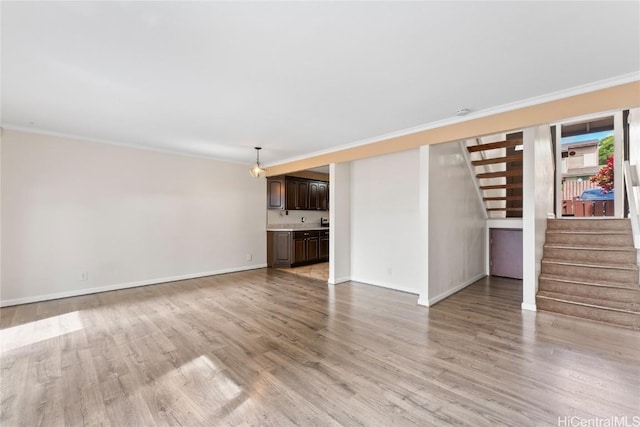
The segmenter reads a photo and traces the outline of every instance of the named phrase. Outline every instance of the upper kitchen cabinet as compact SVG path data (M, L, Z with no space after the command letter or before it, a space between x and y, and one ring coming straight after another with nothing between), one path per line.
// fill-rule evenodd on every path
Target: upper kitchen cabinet
M276 177L272 178L268 178L267 183L267 209L285 209L285 181L284 177Z
M309 181L300 179L295 179L285 178L286 186L285 197L286 203L285 210L309 210Z
M285 176L267 178L267 209L296 210L321 210L325 211L329 209L329 186L328 182Z
M309 184L309 210L328 210L328 183L319 181L310 181Z

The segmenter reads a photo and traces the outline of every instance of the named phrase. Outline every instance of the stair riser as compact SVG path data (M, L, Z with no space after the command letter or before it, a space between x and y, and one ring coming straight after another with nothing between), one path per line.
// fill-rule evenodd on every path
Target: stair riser
M605 234L600 235L586 234L554 233L547 233L546 238L546 242L550 244L560 244L570 246L589 246L593 247L602 246L609 246L625 248L633 248L633 239L631 233L625 235Z
M629 313L614 311L598 308L585 306L543 298L536 297L537 310L546 311L587 319L594 320L620 326L636 329L640 329L640 313Z
M547 223L547 230L572 230L595 231L604 231L608 230L623 231L627 231L631 232L630 220L626 219L607 219L603 220L597 219L590 219L586 220L572 219L553 220L549 219Z
M544 248L544 258L558 260L584 262L615 264L632 264L636 262L636 253L629 251L608 251L586 250L551 248Z
M541 269L542 274L561 276L569 279L582 280L603 283L638 283L639 277L637 270L629 270L602 268L597 268L556 264L543 262Z
M640 304L640 286L633 289L625 288L613 288L598 286L594 286L563 282L546 279L539 279L539 291L544 291L571 296L594 298L604 301L627 302Z

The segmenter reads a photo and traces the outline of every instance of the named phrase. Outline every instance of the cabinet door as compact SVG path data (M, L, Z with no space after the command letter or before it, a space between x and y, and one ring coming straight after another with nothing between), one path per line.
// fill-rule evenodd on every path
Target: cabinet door
M306 240L307 257L307 261L317 261L319 258L319 238L317 237L311 237Z
M307 260L306 251L306 239L293 239L293 263L305 262Z
M322 183L313 181L308 183L309 193L309 204L308 206L309 210L315 210L320 209L320 193L319 188Z
M319 259L325 261L329 259L329 239L328 234L325 238L325 236L321 236L319 240Z
M296 209L300 209L305 210L309 209L309 196L308 194L309 186L307 181L297 181L297 192L296 205Z
M293 210L297 209L297 185L298 181L294 180L290 180L286 179L286 205L285 210Z
M286 179L286 205L285 209L290 210L307 210L309 203L309 184L307 180L291 179Z
M322 210L328 210L329 196L328 187L328 183L323 182L319 182L318 185L318 205L317 209Z
M267 209L285 209L285 185L284 178L267 178Z
M274 261L277 263L290 264L291 250L291 232L275 232L274 241L274 250L275 254Z

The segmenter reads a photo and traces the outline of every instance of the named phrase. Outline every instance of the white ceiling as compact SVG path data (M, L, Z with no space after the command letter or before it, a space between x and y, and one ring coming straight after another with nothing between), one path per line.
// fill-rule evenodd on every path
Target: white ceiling
M476 112L609 79L637 79L640 71L640 2L589 1L545 2L22 2L1 1L2 126L31 129L248 163L255 159L254 145L262 145L261 160L269 164L451 118L463 106Z

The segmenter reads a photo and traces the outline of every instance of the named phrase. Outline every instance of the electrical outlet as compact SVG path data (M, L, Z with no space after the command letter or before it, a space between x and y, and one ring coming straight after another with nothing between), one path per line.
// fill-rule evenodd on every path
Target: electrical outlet
M88 280L88 272L81 272L79 276L79 280L84 281Z
M387 273L390 277L392 274L392 269L390 266L387 270Z
M252 261L252 255L251 253L247 253L246 256L246 261Z

